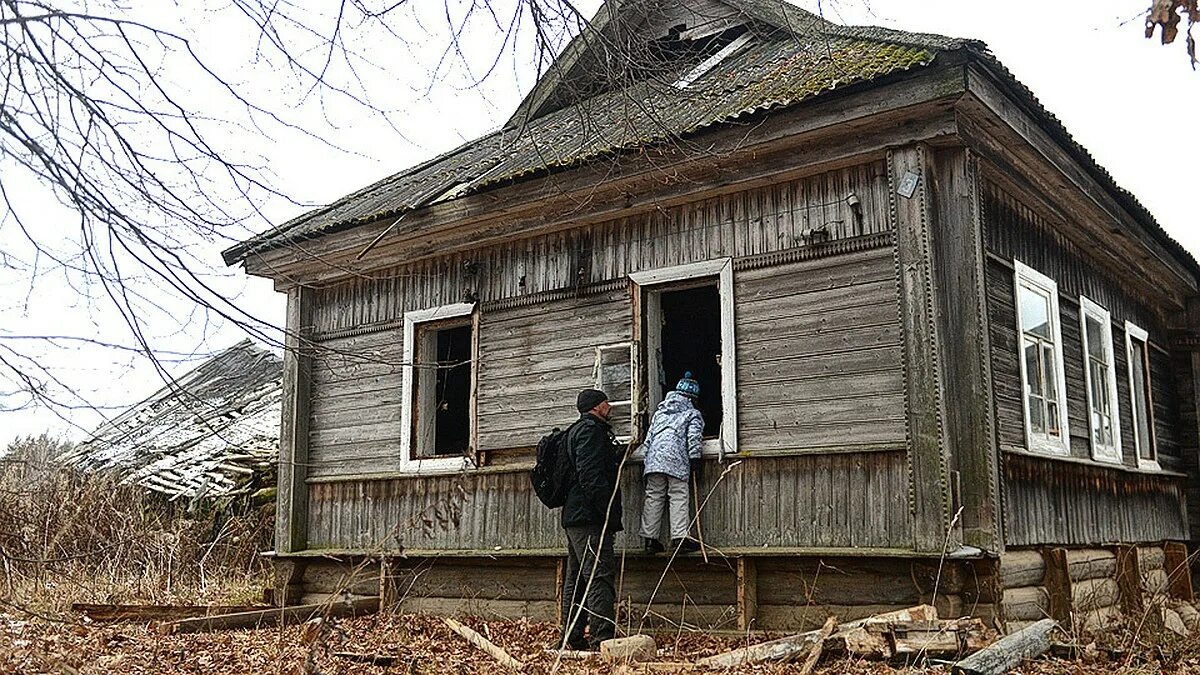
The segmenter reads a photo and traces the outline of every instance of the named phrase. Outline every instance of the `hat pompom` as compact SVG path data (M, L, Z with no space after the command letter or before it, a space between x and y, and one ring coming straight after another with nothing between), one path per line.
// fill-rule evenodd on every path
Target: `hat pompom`
M680 393L690 398L698 398L700 390L699 382L694 379L691 371L685 371L683 378L677 384L675 390Z

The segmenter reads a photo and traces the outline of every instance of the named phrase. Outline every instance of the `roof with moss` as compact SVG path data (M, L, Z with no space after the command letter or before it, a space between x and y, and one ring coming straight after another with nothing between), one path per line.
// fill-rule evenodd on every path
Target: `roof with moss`
M1154 236L1198 276L1200 270L1191 254L1166 234L1146 209L1116 182L1015 77L979 41L873 27L839 25L780 0L719 0L733 11L725 25L744 27L737 39L724 43L725 53L702 52L671 60L655 71L629 77L629 68L619 69L626 78L617 84L580 82L580 71L610 69L613 49L605 49L620 16L639 16L671 0L619 0L607 3L567 47L504 127L444 154L393 175L225 250L225 261L232 265L254 254L421 209L512 182L621 153L673 142L681 143L712 127L740 122L757 113L791 106L835 90L871 82L929 66L951 51L968 56L994 73L1055 139L1080 161ZM588 50L607 54L608 63L587 60Z

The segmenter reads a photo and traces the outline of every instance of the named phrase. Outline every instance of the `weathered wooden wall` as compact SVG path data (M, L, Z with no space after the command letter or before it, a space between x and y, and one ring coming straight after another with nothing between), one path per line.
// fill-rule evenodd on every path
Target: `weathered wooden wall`
M904 449L905 433L903 366L894 253L891 245L823 260L794 262L738 271L735 280L740 450L750 452L821 450L829 447Z
M711 495L704 511L704 534L709 545L724 549L796 548L909 550L912 542L909 523L907 471L904 452L871 452L744 459L721 479L722 466L710 461L699 493ZM391 549L469 551L555 551L564 546L557 511L546 510L532 493L526 471L485 471L441 476L392 478L362 481L317 482L309 485L308 546L317 549L381 551ZM618 546L641 547L637 531L641 508L640 465L629 465L623 479L624 534L618 539Z
M478 443L482 450L535 446L540 437L555 423L565 427L577 414L574 403L579 389L592 387L596 346L625 342L632 339L632 317L628 287L621 285L615 290L546 302L526 302L507 307L485 307L480 316L479 384L477 406Z
M995 186L986 186L984 203L989 252L993 255L988 267L988 287L994 357L998 431L1003 445L1025 446L1019 368L1012 260L1017 259L1055 280L1058 284L1072 456L1090 457L1083 350L1079 314L1079 295L1085 295L1111 312L1123 448L1126 465L1136 466L1132 425L1132 404L1128 378L1124 324L1127 319L1149 331L1151 346L1151 372L1158 451L1163 468L1181 469L1178 435L1179 417L1176 392L1176 375L1168 359L1165 318L1112 282L1101 267L1091 263L1065 239L1055 234L1052 224Z
M309 460L311 477L393 473L398 467L403 312L473 299L480 301L479 441L482 449L526 447L536 442L538 430L569 421L574 415L571 390L589 384L595 346L630 339L632 312L627 290L620 286L628 273L726 256L744 257L805 248L804 231L823 228L832 242L876 236L888 232L886 173L881 161L763 188L724 196L636 218L625 218L587 229L554 234L430 260L331 285L314 291L311 329L318 348L313 359L312 422ZM533 322L552 315L574 317L565 323ZM856 215L845 199L853 192L862 204ZM543 377L560 364L571 368L552 378ZM821 273L812 272L807 283L817 283ZM803 263L825 268L839 263Z
M1188 537L1183 499L1183 481L1176 477L1163 477L1080 463L1065 462L1008 453L1003 460L1005 539L1008 546L1049 544L1078 545L1184 539Z
M1054 224L994 184L986 183L983 188L983 213L988 254L986 281L992 352L993 390L997 437L1003 456L1005 540L1008 545L1097 543L1158 540L1186 535L1181 483L1178 478L1131 473L1120 468L1071 464L1062 461L1014 455L1026 447L1025 440L1012 262L1015 258L1049 276L1058 284L1071 454L1075 459L1087 462L1091 456L1078 296L1084 295L1111 311L1123 458L1126 469L1136 469L1124 326L1126 319L1149 331L1151 346L1151 369L1158 454L1163 469L1176 472L1185 468L1179 434L1178 377L1188 375L1172 369L1167 348L1166 318L1148 302L1112 282L1111 277L1056 231Z

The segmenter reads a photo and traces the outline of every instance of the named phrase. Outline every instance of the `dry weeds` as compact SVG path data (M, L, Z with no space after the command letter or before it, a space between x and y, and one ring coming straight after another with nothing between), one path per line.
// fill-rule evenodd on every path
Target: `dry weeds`
M125 484L109 473L82 473L56 464L52 459L63 446L46 436L14 443L0 460L0 603L6 610L54 617L62 615L73 602L116 603L242 603L255 598L270 581L270 569L257 552L270 547L273 509L238 502L197 504L174 502L139 487Z

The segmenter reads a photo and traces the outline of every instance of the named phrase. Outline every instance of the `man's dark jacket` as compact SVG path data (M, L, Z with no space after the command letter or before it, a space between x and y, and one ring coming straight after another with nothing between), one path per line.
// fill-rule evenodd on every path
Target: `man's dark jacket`
M575 478L568 492L562 512L562 527L599 526L604 524L606 511L611 499L612 503L607 532L612 533L622 531L622 509L620 492L612 496L619 479L618 471L620 459L620 452L611 432L609 424L589 413L583 413L579 421L570 428L566 439L568 452L575 468Z

